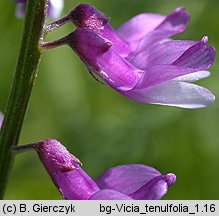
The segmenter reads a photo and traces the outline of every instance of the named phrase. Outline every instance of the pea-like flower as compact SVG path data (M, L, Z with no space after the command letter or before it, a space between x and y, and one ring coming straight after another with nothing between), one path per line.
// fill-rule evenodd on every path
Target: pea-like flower
M48 17L52 19L57 19L60 15L62 11L64 4L64 0L49 0L48 11ZM16 15L18 17L22 17L26 14L25 13L26 0L15 0L16 4L17 2Z
M172 40L168 38L184 31L187 25L190 16L184 8L178 8L167 17L157 14L141 14L134 17L122 25L116 30L111 27L106 16L93 7L87 4L80 4L65 17L54 24L62 24L70 20L77 26L76 30L60 40L43 45L48 48L64 44L69 45L78 55L85 64L91 74L102 79L108 85L122 94L138 102L174 106L193 109L205 107L214 102L215 98L213 94L207 89L192 83L193 82L209 76L210 74L207 70L213 63L215 59L215 49L206 45L208 38L207 36L203 37L201 41L177 40Z
M34 148L37 152L43 164L57 187L65 199L74 200L130 200L134 199L138 200L159 199L168 192L168 188L176 181L176 176L172 174L163 175L154 168L139 164L124 165L115 167L108 170L104 173L95 181L80 167L80 162L76 157L69 153L63 145L56 140L52 139L48 139L38 143L32 144L25 147L26 148Z

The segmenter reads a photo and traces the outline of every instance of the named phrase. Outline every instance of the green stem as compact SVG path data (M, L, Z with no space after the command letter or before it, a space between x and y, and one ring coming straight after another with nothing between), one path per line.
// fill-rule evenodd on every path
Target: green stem
M0 133L0 199L3 199L8 178L10 170L14 157L12 151L12 147L17 145L19 138L23 122L32 90L33 85L37 74L37 70L39 63L41 55L41 50L39 49L39 45L43 38L43 30L46 13L48 5L48 0L28 0L27 5L22 39L18 61L17 66L9 96L5 112L5 115L2 127Z

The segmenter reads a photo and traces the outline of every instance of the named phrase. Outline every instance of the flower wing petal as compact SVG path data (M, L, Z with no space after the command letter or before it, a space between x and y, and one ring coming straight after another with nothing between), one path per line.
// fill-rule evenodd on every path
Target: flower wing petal
M144 69L147 67L160 64L171 64L175 61L189 48L199 42L194 41L176 40L169 40L171 41L160 42L162 43L157 43L151 46L145 50L141 52L134 57L131 62L133 64L138 68L140 69Z
M122 192L120 193L130 194L135 192L136 191L152 179L157 176L158 176L162 175L157 170L151 167L139 164L132 164L128 165L118 166L108 170L99 177L96 181L96 182L101 189L112 189Z
M207 69L214 63L216 55L215 49L212 47L204 45L207 43L208 39L207 37L204 37L200 42L194 45L184 52L173 64L174 65L180 66L182 67L193 68L197 70L203 70Z
M181 76L192 73L196 72L196 70L194 69L187 68L171 65L156 65L145 69L145 72L139 80L137 84L132 90L136 90L148 88L162 83Z

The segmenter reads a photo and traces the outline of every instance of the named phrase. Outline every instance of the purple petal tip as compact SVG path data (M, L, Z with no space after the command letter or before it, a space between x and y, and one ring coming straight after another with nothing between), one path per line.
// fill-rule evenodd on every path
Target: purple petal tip
M186 7L178 7L178 9L177 7L173 13L175 13L183 15L187 17L188 18L190 16L188 12L185 8Z
M169 187L175 183L176 181L176 175L172 173L170 173L166 175L165 174L164 178L168 185L168 187Z
M177 9L174 11L178 12L181 11L185 11L186 10L185 7L182 6L182 7L175 8Z
M202 40L205 44L208 43L208 36L204 36L202 39Z
M182 29L181 29L183 32L186 27L188 23L190 16L188 12L187 10L186 12L186 9L182 7L177 8L175 11L173 11L172 15L169 16L173 19L170 21L174 24L175 22L175 25L182 25Z

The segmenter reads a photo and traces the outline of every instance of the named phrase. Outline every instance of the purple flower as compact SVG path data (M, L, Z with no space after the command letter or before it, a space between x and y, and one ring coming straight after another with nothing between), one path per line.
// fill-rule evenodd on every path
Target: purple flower
M176 176L172 174L163 175L155 169L144 165L136 164L118 166L110 169L103 173L95 182L80 166L80 161L74 156L67 151L65 147L56 140L52 139L48 139L41 142L31 145L37 152L43 164L50 175L53 181L65 199L80 200L129 200L134 199L138 200L153 199L160 199L163 195L167 193L168 188L175 182Z
M211 74L207 70L213 63L215 59L215 49L205 44L209 41L207 35L200 41L176 40L170 40L169 37L184 31L187 25L189 19L189 15L183 8L179 8L174 11L167 17L156 14L141 14L134 17L115 30L110 25L106 16L88 4L82 4L73 9L68 16L77 27L75 31L63 38L55 42L50 43L47 47L57 44L68 44L79 56L85 64L91 74L101 78L106 84L122 94L138 102L173 106L193 109L205 107L214 102L215 98L213 94L207 89L192 83L196 81L207 77Z
M62 11L64 5L64 1L62 0L49 0L48 15L49 18L53 19L57 19L60 15ZM25 10L26 0L15 0L16 4L17 2L16 16L19 17L23 17L25 14Z

